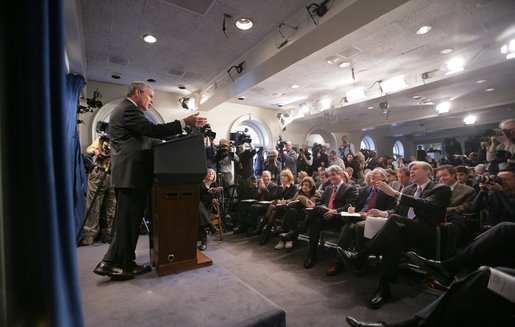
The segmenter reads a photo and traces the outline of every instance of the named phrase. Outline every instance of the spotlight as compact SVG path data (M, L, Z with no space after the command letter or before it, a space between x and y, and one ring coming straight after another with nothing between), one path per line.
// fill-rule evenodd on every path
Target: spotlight
M388 114L389 112L389 103L386 99L385 101L379 103L379 106L383 114Z
M194 98L186 97L182 97L184 98L179 99L179 103L180 103L183 109L190 110L194 110L195 108L195 102L196 102Z

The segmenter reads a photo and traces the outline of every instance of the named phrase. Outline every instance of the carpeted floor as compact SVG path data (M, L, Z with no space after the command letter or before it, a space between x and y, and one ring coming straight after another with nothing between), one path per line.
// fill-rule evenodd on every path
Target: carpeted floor
M155 272L138 277L132 281L114 282L105 277L95 275L92 271L107 249L107 245L95 245L78 248L78 255L84 314L87 326L237 326L248 319L252 319L252 313L278 310L278 306L286 310L286 326L346 326L345 317L349 315L366 320L391 322L406 318L433 300L435 296L424 293L421 288L423 276L407 270L402 271L397 284L392 285L393 300L377 311L366 308L367 300L377 286L378 272L374 269L365 277L356 277L350 267L337 276L329 277L324 275L325 267L331 263L335 254L334 249L329 248L319 254L319 263L307 271L302 265L307 252L307 242L299 240L291 253L273 249L277 239L273 238L266 246L258 246L258 237L227 234L223 242L209 236L208 248L204 253L213 260L213 266L159 278ZM149 262L148 237L141 235L137 250L137 263ZM198 285L204 296L199 307L198 293L185 285Z

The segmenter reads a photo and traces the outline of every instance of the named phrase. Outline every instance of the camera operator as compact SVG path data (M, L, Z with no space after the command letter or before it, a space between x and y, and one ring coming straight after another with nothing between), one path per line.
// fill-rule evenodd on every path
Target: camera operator
M483 223L483 227L486 228L497 224L504 221L508 221L515 222L515 165L510 165L505 169L500 171L497 176L493 175L489 176L481 175L474 176L479 183L480 191L474 200L473 209L475 211L482 209L487 209L487 217Z
M252 183L252 177L254 177L254 164L253 159L256 154L256 150L251 141L249 142L238 145L238 151L237 153L240 159L239 169L236 170L236 180L237 186L238 196L240 199L240 196L248 193Z
M278 157L278 151L274 149L272 149L269 153L267 159L264 163L263 166L263 170L269 171L271 175L271 179L274 183L278 183L279 181L281 168L281 162L277 159Z
M240 160L237 154L232 151L229 146L229 142L225 139L220 139L219 144L215 158L217 168L217 172L222 175L221 181L223 184L224 190L229 190L229 185L231 185L233 180L232 167L232 162L239 163Z
M213 139L216 138L212 135L209 135L204 138L206 154L207 162L207 167L216 170L217 163L216 162L216 157L217 149Z
M292 149L292 144L290 141L286 141L285 144L283 151L281 151L281 156L282 168L281 170L285 169L289 169L292 172L293 176L297 176L297 161L298 155L294 149Z
M303 144L299 149L299 155L297 161L297 168L298 172L303 171L307 172L308 176L311 176L313 172L312 166L313 160L313 158L311 154L308 150L308 149L307 145Z
M317 171L319 167L329 168L329 159L327 154L326 153L326 148L325 146L314 143L313 146L313 162L312 166L313 170L317 169Z
M501 131L495 130L491 133L487 134L498 134L496 135L489 135L490 137L491 143L487 151L486 158L488 162L490 162L493 167L489 168L489 171L495 173L495 164L498 164L498 169L501 170L505 169L510 164L515 164L515 160L513 155L515 152L515 119L503 120L499 125Z

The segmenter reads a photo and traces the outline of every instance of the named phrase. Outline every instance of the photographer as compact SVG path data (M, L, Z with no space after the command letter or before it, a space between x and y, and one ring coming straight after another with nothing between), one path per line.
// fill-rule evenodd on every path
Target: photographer
M313 170L317 169L320 167L328 168L329 166L329 159L327 154L326 153L326 148L325 146L314 143L313 146L313 162L312 166Z
M278 183L280 180L281 162L277 159L278 155L278 151L274 149L273 149L269 152L267 160L264 162L263 166L263 170L269 171L271 175L271 179L274 183Z
M220 139L218 149L215 158L217 168L217 172L221 174L222 176L221 180L223 184L224 189L227 190L229 189L229 185L231 185L233 180L232 167L232 162L239 163L240 161L239 157L229 148L229 142L225 139Z
M515 165L515 160L513 155L515 152L515 119L504 120L499 124L500 130L487 130L486 134L490 134L491 144L487 150L486 159L491 165L488 172L494 173L496 172L495 167L497 164L499 170L505 169L510 163Z
M214 140L216 137L216 133L211 130L209 124L208 124L203 127L204 140L206 153L207 163L207 167L216 170L216 157L217 149Z
M487 217L483 223L483 227L487 227L492 226L504 221L508 221L515 222L515 166L509 165L506 170L501 170L497 176L493 175L492 176L478 175L474 178L479 182L480 191L474 200L473 209L475 211L482 209L487 209L488 214Z
M297 161L297 170L299 171L303 171L307 172L309 176L311 176L313 172L312 166L313 160L313 158L311 154L308 150L307 145L303 144L299 149L299 155Z
M288 169L292 172L293 176L297 176L297 161L298 155L295 150L292 149L292 144L290 141L286 141L285 144L283 151L281 151L281 156L282 168L284 169Z

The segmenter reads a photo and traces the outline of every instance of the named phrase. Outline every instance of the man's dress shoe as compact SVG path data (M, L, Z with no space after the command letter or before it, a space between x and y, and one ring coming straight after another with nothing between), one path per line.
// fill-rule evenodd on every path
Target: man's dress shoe
M133 264L126 270L128 271L132 274L136 276L144 274L152 271L152 269L150 265L137 265L134 261Z
M102 276L108 276L114 280L129 280L134 278L134 276L131 272L121 268L115 265L114 263L105 261L101 261L94 270L94 274L95 273Z
M391 293L390 288L388 284L380 284L372 296L369 300L368 305L369 308L373 309L377 309L383 306L383 304L391 298Z
M451 273L447 271L440 261L431 260L423 257L419 255L412 251L411 251L406 254L409 259L415 264L433 276L435 281L443 286L447 287L453 282L453 277Z
M313 267L317 261L317 259L316 255L310 254L306 259L304 262L304 267L305 269L309 269Z
M382 322L378 322L368 323L359 321L353 317L347 316L346 319L350 326L355 327L383 327L387 326L386 324Z
M368 257L369 256L362 255L345 250L341 247L337 247L337 252L338 254L342 259L350 264L359 270L366 264Z
M202 241L200 245L198 246L198 250L201 251L203 251L207 249L207 242L203 241Z
M328 267L327 267L325 272L326 276L334 276L338 274L342 271L343 271L343 267L342 263L336 262L338 263L334 263Z

